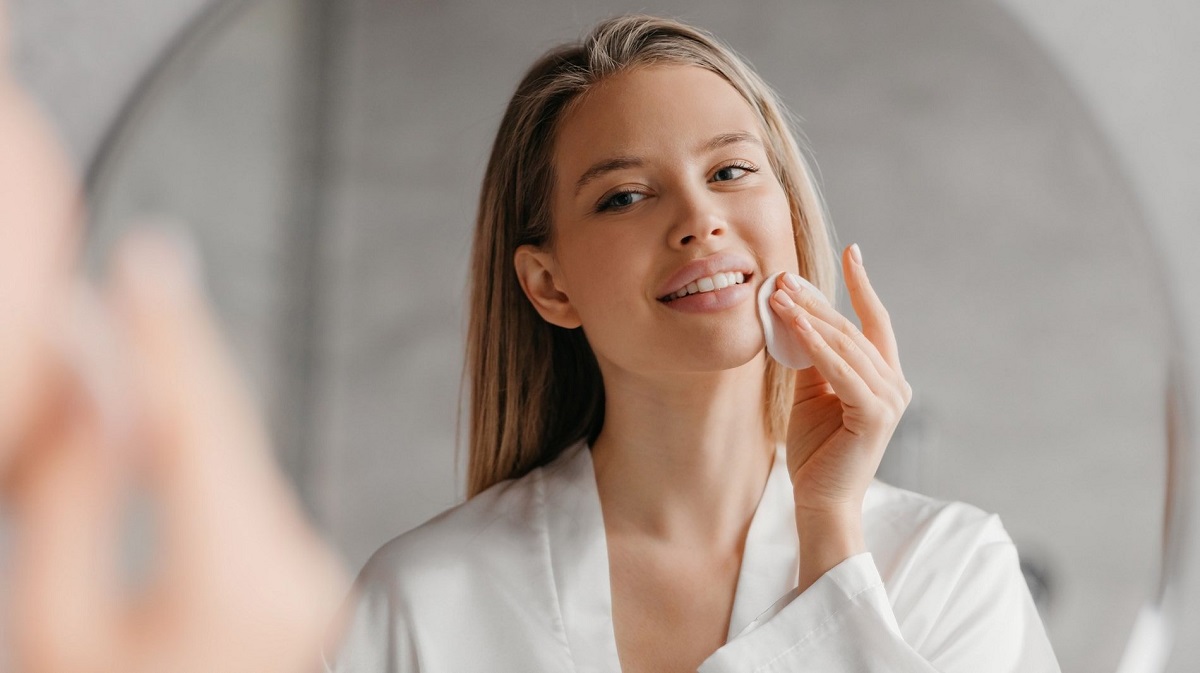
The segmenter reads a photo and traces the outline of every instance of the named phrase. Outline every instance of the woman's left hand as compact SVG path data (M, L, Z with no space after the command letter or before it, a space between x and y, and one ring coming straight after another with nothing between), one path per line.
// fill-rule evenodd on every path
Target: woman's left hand
M791 337L801 341L815 365L797 372L794 399L787 432L787 456L798 515L858 520L865 493L878 468L887 445L912 396L912 389L903 377L889 315L871 286L860 260L854 259L855 245L842 252L843 270L852 304L864 327L860 330L822 298L805 288L792 289L785 284L786 273L778 279L779 288L770 299L774 310L791 324Z

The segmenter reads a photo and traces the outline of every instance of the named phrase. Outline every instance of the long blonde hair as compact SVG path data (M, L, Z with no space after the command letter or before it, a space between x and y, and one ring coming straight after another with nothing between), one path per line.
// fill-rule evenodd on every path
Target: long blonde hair
M836 256L822 200L793 131L794 121L773 90L736 53L707 32L667 18L627 14L600 22L579 42L557 46L540 57L527 72L509 102L495 139L481 190L469 280L471 290L464 375L471 383L467 493L468 499L503 480L518 477L554 459L565 448L582 438L594 443L604 420L604 390L596 359L581 329L564 329L543 320L522 291L514 266L514 254L519 245L553 246L553 229L549 203L554 174L551 159L557 124L568 106L602 79L632 68L655 64L700 65L724 78L749 102L763 126L770 164L785 190L790 207L800 272L833 301L836 295ZM795 373L767 357L764 418L772 440L784 440Z

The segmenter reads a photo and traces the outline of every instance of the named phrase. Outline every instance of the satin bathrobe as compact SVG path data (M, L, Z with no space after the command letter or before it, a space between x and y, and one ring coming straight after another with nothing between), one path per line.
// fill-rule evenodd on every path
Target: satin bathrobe
M700 673L801 672L832 673L1059 673L1059 667L1019 567L1016 549L998 516L961 502L940 501L874 480L864 497L863 524L868 551L852 556L828 571L801 594L798 590L798 541L784 444L780 444L746 539L726 643L700 665ZM620 669L611 616L611 595L605 532L589 446L581 439L548 464L520 478L502 482L387 543L373 555L359 575L347 606L349 625L336 651L324 653L327 673L449 673L496 672L617 673Z

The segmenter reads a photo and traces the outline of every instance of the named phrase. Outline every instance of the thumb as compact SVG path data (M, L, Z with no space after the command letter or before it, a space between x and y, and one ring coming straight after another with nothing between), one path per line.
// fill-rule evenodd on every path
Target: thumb
M64 308L77 242L82 205L70 165L55 135L30 98L15 83L0 58L0 314L5 322L0 332L0 474L41 403L53 356L49 342L55 317Z

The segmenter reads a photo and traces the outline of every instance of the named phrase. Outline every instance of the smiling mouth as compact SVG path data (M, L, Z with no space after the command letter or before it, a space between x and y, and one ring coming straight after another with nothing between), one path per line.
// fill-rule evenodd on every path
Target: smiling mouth
M658 298L661 303L670 303L678 299L693 295L714 292L730 287L749 283L753 277L752 273L734 272L726 272L722 274L716 274L726 276L727 284L718 287L713 275L688 284L685 288L681 288L680 292L687 292L683 295L676 293ZM741 281L728 282L729 279L740 274L743 277Z

